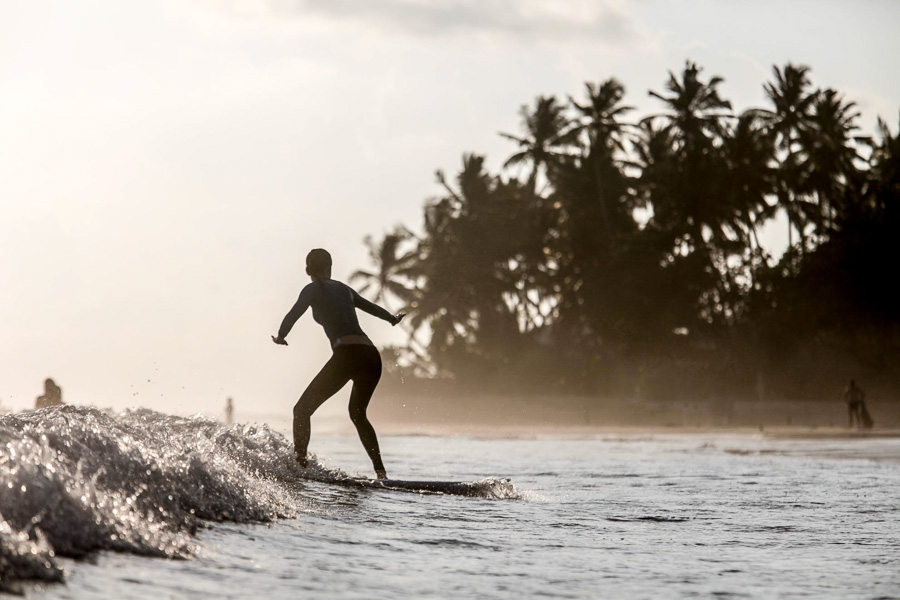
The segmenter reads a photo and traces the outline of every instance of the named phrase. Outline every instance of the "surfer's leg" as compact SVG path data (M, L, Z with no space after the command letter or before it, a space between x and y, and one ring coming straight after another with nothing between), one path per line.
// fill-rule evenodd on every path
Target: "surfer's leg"
M368 455L372 461L376 476L381 479L386 478L386 472L382 459L375 431L366 414L367 407L381 376L381 358L376 348L369 346L358 346L359 352L357 370L354 375L349 407L350 418L356 428L361 441Z
M310 419L313 413L328 399L339 391L350 379L349 372L345 365L346 361L336 352L320 371L308 386L295 406L293 412L293 431L295 454L298 461L305 468L307 451L310 438Z

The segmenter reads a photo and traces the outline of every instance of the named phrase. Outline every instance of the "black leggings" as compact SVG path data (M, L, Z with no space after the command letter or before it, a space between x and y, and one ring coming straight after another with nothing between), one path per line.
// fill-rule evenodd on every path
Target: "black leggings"
M349 404L350 417L357 430L361 441L377 472L383 472L384 468L375 431L366 415L366 409L373 393L381 377L382 365L380 354L374 346L362 344L340 345L334 351L333 355L309 385L294 408L293 429L295 452L299 458L305 458L310 438L310 417L322 404L341 389L349 381L353 381Z

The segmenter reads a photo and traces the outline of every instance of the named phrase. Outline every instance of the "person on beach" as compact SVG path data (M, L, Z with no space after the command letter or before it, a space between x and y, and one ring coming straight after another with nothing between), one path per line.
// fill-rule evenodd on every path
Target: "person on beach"
M381 376L382 362L379 352L360 327L356 313L357 308L390 323L393 327L402 321L404 313L393 315L383 308L363 298L352 288L331 278L332 258L325 249L314 249L306 256L306 271L312 281L303 288L297 301L284 318L277 335L271 337L276 344L287 345L286 338L296 321L311 307L315 321L322 325L333 349L332 356L302 394L293 411L293 429L295 458L302 467L308 466L307 450L310 437L310 419L313 413L349 381L353 381L349 404L350 417L379 479L387 478L375 431L366 415L367 407Z
M44 383L44 394L36 398L35 409L40 409L52 406L58 406L63 405L61 388L51 378L47 378Z
M865 394L862 389L856 385L855 380L851 379L849 384L844 393L844 399L848 407L849 427L853 427L855 420L857 428L870 429L873 425L873 421L865 405Z
M233 423L234 408L233 399L229 396L226 401L225 414L225 424L230 427Z

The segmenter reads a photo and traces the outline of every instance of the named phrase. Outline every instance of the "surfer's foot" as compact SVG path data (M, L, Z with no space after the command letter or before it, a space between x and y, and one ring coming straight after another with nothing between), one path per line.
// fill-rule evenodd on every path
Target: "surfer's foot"
M299 454L295 454L295 458L298 464L303 468L307 468L309 463L308 458L304 455Z
M386 471L383 467L382 469L377 469L375 470L377 479L387 479L387 476Z

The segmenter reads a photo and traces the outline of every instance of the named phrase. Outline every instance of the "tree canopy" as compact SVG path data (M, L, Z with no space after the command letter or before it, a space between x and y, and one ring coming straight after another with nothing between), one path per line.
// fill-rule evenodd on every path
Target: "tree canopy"
M814 88L809 67L790 64L773 68L773 80L762 84L767 104L737 113L721 92L722 79L688 61L679 73L670 73L663 90L648 93L658 101L659 113L631 121L623 85L615 79L585 84L583 98L542 96L521 108L522 132L500 134L516 145L499 174L487 171L484 156L466 153L454 178L438 171L439 194L425 202L421 236L401 226L378 242L367 239L376 270L358 272L376 298L410 311L409 330L428 339L406 357L409 363L430 376L478 379L486 384L542 386L577 391L622 391L652 370L672 379L675 372L713 386L730 385L747 390L761 374L778 381L791 361L812 362L825 372L837 362L895 377L900 351L900 300L890 277L900 256L900 137L882 120L875 138L860 137L857 106L836 90ZM786 216L788 248L777 261L760 242L759 232L780 215Z

